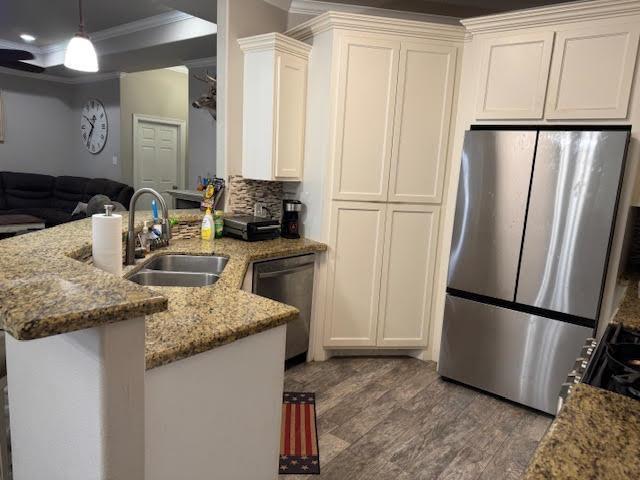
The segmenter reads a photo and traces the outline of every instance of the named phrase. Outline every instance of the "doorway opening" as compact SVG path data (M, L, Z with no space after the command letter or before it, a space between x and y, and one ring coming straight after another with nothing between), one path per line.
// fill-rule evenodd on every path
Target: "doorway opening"
M172 205L172 197L166 192L184 188L186 179L186 144L187 140L186 129L186 120L138 114L133 114L133 151L134 185L136 189L145 187L154 189L162 194L168 205Z

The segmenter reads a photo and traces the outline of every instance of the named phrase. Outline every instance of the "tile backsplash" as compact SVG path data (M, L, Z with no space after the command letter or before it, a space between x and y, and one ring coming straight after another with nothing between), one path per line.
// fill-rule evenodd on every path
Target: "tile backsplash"
M229 177L227 189L228 193L227 211L236 214L245 214L252 215L255 202L264 202L271 214L272 218L280 219L282 212L282 200L284 197L283 182L255 180L247 179L239 175L233 175Z

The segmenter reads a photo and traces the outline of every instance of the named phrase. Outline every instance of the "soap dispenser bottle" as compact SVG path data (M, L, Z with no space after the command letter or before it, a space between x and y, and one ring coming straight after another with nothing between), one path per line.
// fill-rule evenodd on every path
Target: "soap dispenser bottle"
M201 238L204 240L210 240L212 236L213 227L214 221L211 213L211 209L207 208L205 215L202 222L201 229Z

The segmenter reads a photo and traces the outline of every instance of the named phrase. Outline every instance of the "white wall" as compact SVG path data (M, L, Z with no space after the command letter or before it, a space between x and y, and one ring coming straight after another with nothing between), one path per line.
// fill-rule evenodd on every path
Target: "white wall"
M206 175L207 173L216 174L216 122L208 109L197 109L191 106L192 102L208 90L208 86L194 77L194 75L203 76L206 71L215 76L217 67L213 64L209 66L189 68L189 93L188 136L189 138L187 168L188 175L185 187L193 189L197 186L197 177Z
M0 74L0 92L4 103L5 142L0 144L0 171L14 171L57 175L74 174L71 160L72 152L70 141L73 132L71 120L73 91L71 86L17 76Z

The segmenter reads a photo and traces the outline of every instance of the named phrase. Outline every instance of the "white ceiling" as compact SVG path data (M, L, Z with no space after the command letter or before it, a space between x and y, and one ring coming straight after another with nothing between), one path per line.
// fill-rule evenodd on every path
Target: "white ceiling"
M86 28L94 43L99 57L101 74L108 73L131 72L183 64L195 60L216 56L216 29L215 22L217 6L216 0L83 0L83 6ZM0 0L0 48L21 48L32 51L36 57L32 63L45 67L49 79L88 78L85 73L67 69L62 65L66 43L78 29L78 0ZM36 41L30 44L20 39L20 33L28 33L37 37ZM5 73L18 73L3 69Z
M19 35L24 32L36 36L35 44L39 46L60 42L72 36L78 30L78 0L0 0L0 38L8 41L21 42ZM170 11L172 9L155 0L83 0L83 6L86 28L89 33L106 29Z
M534 7L552 4L563 3L574 0L463 0L328 0L334 3L341 3L359 5L403 11L424 13L436 15L443 15L461 18L465 18L507 11Z

